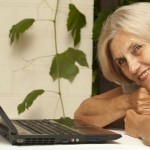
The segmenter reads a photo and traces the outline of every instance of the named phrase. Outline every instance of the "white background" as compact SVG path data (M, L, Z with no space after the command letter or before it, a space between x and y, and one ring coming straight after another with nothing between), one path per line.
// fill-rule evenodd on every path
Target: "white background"
M38 118L57 118L62 117L62 111L59 98L57 94L48 91L58 91L57 80L54 82L49 74L50 67L51 61L53 57L50 55L55 55L54 32L53 23L48 20L53 20L56 6L56 0L0 0L0 104L10 118ZM60 0L58 15L56 22L57 23L58 49L59 53L63 52L63 51L68 49L68 47L73 47L73 41L70 35L67 31L66 23L69 9L69 3L74 4L86 17L87 22L86 27L82 29L81 34L81 42L76 48L83 51L86 55L89 66L89 68L79 66L80 71L75 79L72 84L67 80L61 79L61 88L65 111L66 116L73 117L74 112L82 101L87 98L91 96L92 69L91 71L92 59L92 38L93 16L93 0ZM12 26L20 21L26 18L34 18L36 21L30 29L26 31L17 44L10 45L9 32ZM36 89L44 89L46 92L41 96L39 96L29 110L18 116L17 108L18 104L22 102L26 95L30 92ZM47 56L34 61L29 65L23 58L30 60L42 56Z

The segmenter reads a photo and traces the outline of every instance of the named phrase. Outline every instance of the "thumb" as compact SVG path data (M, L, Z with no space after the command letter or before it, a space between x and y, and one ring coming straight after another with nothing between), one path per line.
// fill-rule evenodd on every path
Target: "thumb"
M137 114L133 109L129 109L128 111L127 109L126 115L136 115Z

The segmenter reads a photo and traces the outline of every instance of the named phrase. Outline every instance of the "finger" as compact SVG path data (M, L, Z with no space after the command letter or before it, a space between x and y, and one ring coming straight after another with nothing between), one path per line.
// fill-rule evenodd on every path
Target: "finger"
M149 105L147 106L148 105L144 105L140 107L138 107L136 112L140 114L142 114L146 113L150 114L150 106Z
M128 111L127 109L126 115L130 115L135 114L135 111L133 109L129 109Z
M147 97L136 100L134 101L145 102L150 102L150 96L148 97Z
M134 117L134 112L135 114L134 110L130 109L128 110L127 111L124 119L125 125L126 123L126 126L131 119L133 115Z
M144 108L141 112L140 110L140 114L145 115L150 115L150 108Z

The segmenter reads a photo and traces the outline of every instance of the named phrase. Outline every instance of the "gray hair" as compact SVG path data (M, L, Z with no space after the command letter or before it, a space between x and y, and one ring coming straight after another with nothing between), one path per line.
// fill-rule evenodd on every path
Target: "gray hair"
M109 16L103 26L98 42L98 60L99 58L101 68L103 73L106 78L107 79L111 81L119 84L126 83L130 83L131 81L123 74L121 70L114 62L111 53L109 49L109 45L111 41L118 31L122 30L123 31L132 34L132 35L142 39L150 41L150 3L146 2L140 2L129 5L123 6L117 9L113 14Z

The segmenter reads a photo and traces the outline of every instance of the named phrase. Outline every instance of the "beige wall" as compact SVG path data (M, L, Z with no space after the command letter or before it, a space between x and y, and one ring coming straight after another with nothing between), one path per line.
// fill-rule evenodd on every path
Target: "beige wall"
M54 13L56 5L56 0L47 0L48 6L45 2L46 0L0 0L0 104L7 113L10 118L58 118L62 116L62 112L59 98L57 94L49 92L50 90L54 91L58 91L57 81L53 82L51 77L49 75L49 70L52 57L46 57L38 59L29 65L23 58L30 60L39 57L44 56L55 55L54 46L54 36L53 23L48 21L49 20L54 19ZM89 64L90 68L83 67L79 66L80 72L72 84L67 80L61 79L61 83L62 97L63 97L66 116L73 117L73 113L82 101L86 98L90 96L91 92L91 88L92 72L91 68L92 62L92 37L93 15L93 0L60 0L60 4L59 8L57 21L58 43L58 51L61 52L65 50L69 47L73 47L73 43L67 31L66 26L66 21L69 9L68 8L69 2L72 2L82 13L86 15L87 23L86 27L82 31L81 43L77 48L84 51L87 56L87 60ZM35 23L21 38L18 44L14 44L10 46L8 37L11 26L14 24L25 18L32 18L37 19ZM33 105L29 110L24 113L20 115L17 114L17 105L22 102L26 95L30 92L36 89L44 89L46 92L35 101Z

